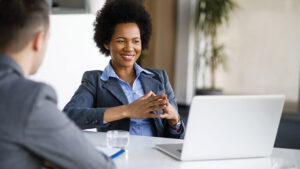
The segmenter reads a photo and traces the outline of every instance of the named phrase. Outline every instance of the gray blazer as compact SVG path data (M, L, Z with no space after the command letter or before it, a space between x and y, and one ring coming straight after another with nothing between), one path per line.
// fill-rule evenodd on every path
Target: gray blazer
M0 55L0 169L22 169L26 168L31 169L40 169L44 161L47 160L55 164L60 168L79 169L94 169L99 168L103 169L114 168L114 164L109 158L102 154L98 153L82 134L80 130L68 119L66 115L57 109L56 102L56 96L54 90L50 87L42 83L34 82L25 78L21 69L12 59L6 56Z
M129 130L130 126L130 119L127 118L104 124L103 123L103 115L107 108L128 104L128 100L121 87L117 79L111 77L106 81L101 80L102 71L86 71L83 76L81 85L75 93L70 102L65 106L64 111L81 129L96 128L100 131L117 130ZM166 94L171 104L177 109L176 99L173 91L165 71L157 69L146 69L154 74L149 74L142 72L139 78L145 93L152 91L157 95L162 94ZM168 123L166 119L154 118L156 119L151 119L154 135L159 137L180 138L184 138L185 128L182 121L182 129L179 135L171 134ZM164 113L161 109L152 113Z

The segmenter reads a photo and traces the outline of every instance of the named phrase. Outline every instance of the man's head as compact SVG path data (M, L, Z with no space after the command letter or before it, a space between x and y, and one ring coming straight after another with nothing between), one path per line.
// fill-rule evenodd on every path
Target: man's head
M30 55L31 61L30 69L28 73L33 75L37 70L41 63L44 55L47 44L49 24L49 13L48 4L43 0L0 0L0 53L5 54L17 54L26 51L26 53Z

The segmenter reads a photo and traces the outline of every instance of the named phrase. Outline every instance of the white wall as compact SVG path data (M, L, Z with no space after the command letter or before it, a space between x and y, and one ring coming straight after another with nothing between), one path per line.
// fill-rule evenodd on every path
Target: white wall
M226 51L229 57L228 62L229 71L224 72L221 68L217 75L217 85L225 90L226 93L253 94L272 94L277 93L286 95L288 101L297 102L299 93L299 83L300 51L300 0L235 0L240 7L231 15L231 19L229 25L221 30L220 35L220 42L224 42L226 46Z
M100 54L93 39L93 23L96 16L87 14L83 15L51 15L50 36L47 52L43 63L37 74L32 77L33 79L45 82L53 86L57 93L58 97L58 106L62 109L69 100L81 83L81 79L84 72L88 70L103 70L109 61L110 58L106 58L104 55Z

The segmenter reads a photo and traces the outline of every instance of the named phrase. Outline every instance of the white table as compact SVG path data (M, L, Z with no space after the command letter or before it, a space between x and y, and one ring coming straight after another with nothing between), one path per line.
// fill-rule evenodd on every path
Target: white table
M114 159L117 166L117 168L124 169L191 169L195 168L199 169L203 168L204 169L300 169L300 150L274 148L273 155L269 158L257 158L245 159L223 160L195 161L182 162L175 159L161 152L154 148L156 144L181 143L184 141L178 139L160 138L154 137L134 136L130 136L130 140L129 145L127 148L126 153L123 154ZM106 133L101 133L85 132L84 135L96 146L106 146Z

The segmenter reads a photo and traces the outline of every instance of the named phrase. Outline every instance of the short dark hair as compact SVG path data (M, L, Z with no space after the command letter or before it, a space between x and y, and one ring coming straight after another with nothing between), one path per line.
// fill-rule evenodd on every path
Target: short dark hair
M141 34L142 50L147 49L150 39L152 31L152 25L150 16L143 6L142 6L140 2L135 0L114 0L106 3L102 9L98 11L94 25L94 39L101 52L107 56L111 53L103 45L109 43L114 32L116 25L122 23L136 23L138 26Z
M45 0L0 0L0 53L8 51L13 51L17 52L23 49L33 37L39 27L44 26L45 29L48 29L49 25L49 9L48 5Z

